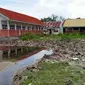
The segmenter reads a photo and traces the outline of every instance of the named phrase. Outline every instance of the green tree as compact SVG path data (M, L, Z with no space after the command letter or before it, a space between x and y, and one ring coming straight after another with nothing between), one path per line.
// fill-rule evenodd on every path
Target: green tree
M49 17L43 18L41 18L41 21L45 22L54 21L64 21L65 20L62 16L58 16L53 14Z

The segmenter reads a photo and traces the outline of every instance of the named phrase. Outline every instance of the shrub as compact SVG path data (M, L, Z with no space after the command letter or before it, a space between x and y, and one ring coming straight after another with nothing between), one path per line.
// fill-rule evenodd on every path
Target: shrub
M33 40L38 39L41 37L36 34L30 33L29 33L27 34L26 34L20 37L21 40L30 40L35 39Z

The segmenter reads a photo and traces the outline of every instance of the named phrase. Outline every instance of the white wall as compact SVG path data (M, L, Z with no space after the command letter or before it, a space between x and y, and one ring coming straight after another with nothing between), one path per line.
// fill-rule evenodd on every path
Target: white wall
M63 33L63 24L62 26L63 22L63 20L60 26L60 33Z
M7 20L4 16L0 14L0 29L2 29L1 20Z
M4 16L0 14L0 20L7 20Z
M59 31L58 32L54 32L54 30L52 30L52 34L59 34L60 32L60 28L54 28Z

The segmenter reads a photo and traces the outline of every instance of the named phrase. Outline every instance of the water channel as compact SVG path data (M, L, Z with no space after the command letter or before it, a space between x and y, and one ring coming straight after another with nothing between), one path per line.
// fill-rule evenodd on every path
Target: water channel
M29 67L33 65L39 61L44 55L51 55L53 53L52 50L43 50L29 57L22 60L18 61L11 66L10 66L6 68L2 71L0 71L0 85L12 85L13 81L13 79L15 75L18 71L20 71L24 68ZM23 52L26 52L27 54L28 50L27 52L28 48L24 49L26 51L23 51L23 48L21 47L17 48L13 47L5 47L7 48L1 47L0 50L0 61L2 62L6 60L9 60L11 56L13 56L13 54L14 54L18 55L18 53L22 55L21 53ZM14 53L12 54L11 55L11 52Z

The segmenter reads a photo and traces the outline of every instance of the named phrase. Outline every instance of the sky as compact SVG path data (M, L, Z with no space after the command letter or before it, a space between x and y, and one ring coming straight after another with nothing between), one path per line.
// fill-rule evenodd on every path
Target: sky
M33 16L40 19L41 18L47 17L52 15L53 14L57 15L58 16L63 16L65 18L76 18L80 17L81 18L85 18L85 0L0 0L0 7L4 8L18 12L32 16Z

